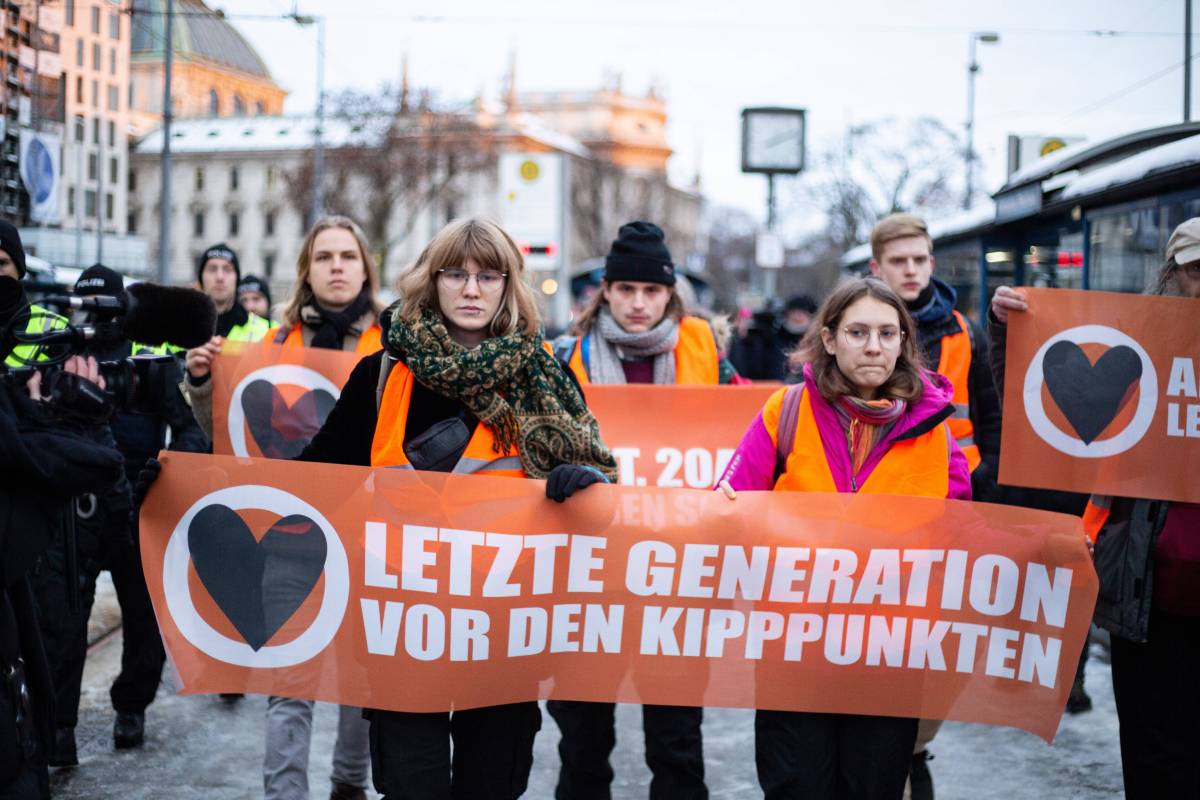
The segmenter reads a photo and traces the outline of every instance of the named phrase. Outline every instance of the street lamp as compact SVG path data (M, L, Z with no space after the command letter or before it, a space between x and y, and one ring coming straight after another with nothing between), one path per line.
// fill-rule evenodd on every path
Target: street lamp
M316 124L314 136L312 190L309 227L314 224L323 215L323 164L324 158L322 141L324 117L324 72L325 50L325 20L323 16L304 15L295 12L289 16L296 24L306 27L316 24L317 30L318 46L316 116Z
M963 208L968 209L972 206L973 192L973 177L975 156L973 146L975 90L975 79L979 69L979 65L976 59L976 43L994 44L1000 42L1000 35L995 32L971 32L969 39L968 84L966 135L966 190L964 196Z

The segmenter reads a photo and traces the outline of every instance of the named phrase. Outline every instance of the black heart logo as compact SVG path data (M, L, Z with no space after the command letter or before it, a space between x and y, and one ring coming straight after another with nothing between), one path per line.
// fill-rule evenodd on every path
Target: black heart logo
M305 392L289 407L276 386L266 380L255 380L246 386L241 398L242 407L249 430L263 455L269 458L293 459L300 454L322 426L336 402L336 398L328 391L318 389Z
M260 541L256 541L248 526L237 513L225 505L214 504L199 511L189 525L188 540L192 561L201 582L224 614L251 647L257 651L287 622L311 593L322 573L326 557L327 542L318 525L306 516L296 513L276 521Z
M1050 395L1082 441L1088 445L1104 431L1132 396L1135 383L1140 379L1143 370L1141 359L1133 349L1124 345L1113 347L1101 356L1093 365L1078 344L1068 341L1058 341L1048 349L1043 360L1044 379Z

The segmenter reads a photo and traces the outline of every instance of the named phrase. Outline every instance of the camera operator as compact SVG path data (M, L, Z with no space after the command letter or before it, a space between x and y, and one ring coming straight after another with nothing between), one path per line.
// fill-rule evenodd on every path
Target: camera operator
M0 799L23 800L49 797L47 762L53 721L54 689L39 629L39 619L30 589L29 574L52 543L61 537L63 521L74 497L87 492L101 491L122 476L120 455L80 435L80 425L55 414L54 405L42 401L42 377L36 374L24 385L11 380L0 380L0 612ZM68 360L63 371L104 387L94 359L75 356ZM11 274L0 276L0 297L23 295ZM0 324L7 328L14 315L25 310L17 303L0 310ZM14 249L6 240L3 252L13 261Z
M122 530L109 538L102 567L110 570L121 610L123 639L121 669L109 692L116 716L113 731L114 746L119 749L140 746L144 740L144 711L155 697L166 658L142 569L135 519L127 514L112 519ZM105 360L116 360L139 355L176 355L167 378L157 383L154 395L146 398L144 413L117 412L110 425L117 449L123 455L126 478L131 485L136 482L139 471L161 450L167 447L169 430L171 451L208 452L209 444L178 387L183 377L182 350L169 344L152 346L124 339L94 353ZM119 295L124 287L120 274L98 263L83 272L75 284L75 296ZM78 700L78 688L66 696L60 693L59 724L56 740L64 747L54 754L70 764L74 759L73 727ZM82 664L84 650L72 655ZM85 319L72 319L75 323L92 321Z

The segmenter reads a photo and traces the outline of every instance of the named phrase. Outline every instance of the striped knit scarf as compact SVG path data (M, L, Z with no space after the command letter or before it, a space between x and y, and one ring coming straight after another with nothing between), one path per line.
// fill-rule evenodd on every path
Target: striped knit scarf
M845 395L840 397L834 407L845 431L853 464L853 471L857 474L876 445L888 433L906 410L906 402L900 399L892 400L887 399L868 401Z

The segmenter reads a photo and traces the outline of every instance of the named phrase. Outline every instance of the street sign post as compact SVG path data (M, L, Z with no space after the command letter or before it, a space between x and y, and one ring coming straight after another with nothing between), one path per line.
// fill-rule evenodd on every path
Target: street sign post
M783 266L783 245L775 233L776 222L775 175L796 175L805 168L806 109L771 106L743 108L742 113L742 137L741 168L744 173L766 174L768 187L766 233L760 236L756 248L756 260L760 268L764 269L764 296L771 297L775 295L776 271Z

